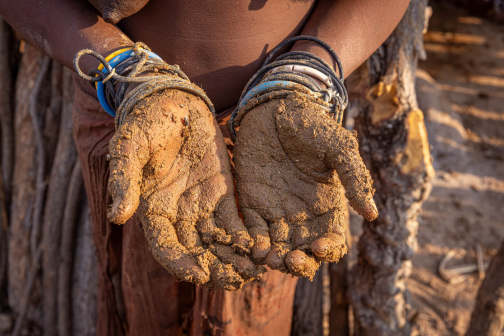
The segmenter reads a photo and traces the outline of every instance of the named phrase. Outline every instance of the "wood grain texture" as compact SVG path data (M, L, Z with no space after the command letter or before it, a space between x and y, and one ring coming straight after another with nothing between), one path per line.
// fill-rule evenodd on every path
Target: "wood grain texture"
M418 109L414 85L415 74L418 58L425 57L422 34L425 23L425 0L414 0L396 29L380 48L372 55L360 73L360 79L353 81L354 86L350 88L353 104L360 112L354 124L360 140L360 151L373 178L376 190L375 199L380 215L373 223L366 221L358 245L359 257L349 276L349 292L354 311L356 335L410 335L411 306L406 285L406 280L412 269L411 259L416 245L417 217L422 204L431 191L430 179L434 176L422 112Z

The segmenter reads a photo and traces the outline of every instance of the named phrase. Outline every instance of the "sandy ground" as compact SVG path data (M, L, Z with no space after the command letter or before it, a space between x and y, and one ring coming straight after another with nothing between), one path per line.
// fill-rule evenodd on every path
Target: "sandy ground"
M419 219L418 248L413 259L414 269L408 283L416 312L414 319L413 335L463 335L467 328L477 292L481 282L477 272L468 274L458 283L449 283L441 278L438 269L439 263L451 249L456 253L446 268L477 264L476 246L480 244L486 262L495 254L504 235L504 27L484 19L473 17L467 11L444 4L440 5L432 2L433 12L425 42L428 58L419 64L417 87L420 108L424 111L436 172L431 195L425 203ZM353 245L356 246L362 220L353 214L352 225Z

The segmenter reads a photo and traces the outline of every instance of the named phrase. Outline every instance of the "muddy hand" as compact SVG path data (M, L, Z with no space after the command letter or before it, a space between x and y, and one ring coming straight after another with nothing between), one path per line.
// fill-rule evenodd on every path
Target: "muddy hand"
M312 277L322 261L336 262L348 251L345 242L346 225L343 214L342 185L346 191L346 196L354 209L368 220L374 220L378 214L373 198L372 180L358 152L358 142L354 135L340 126L317 105L300 99L298 95L292 94L286 99L271 100L256 107L247 113L241 121L234 149L237 177L237 190L246 225L255 242L251 255L254 262L298 276Z
M244 282L261 276L263 269L253 264L246 255L254 244L238 215L228 155L222 135L214 118L202 100L182 91L169 90L151 96L139 102L117 131L110 143L110 169L109 188L113 201L109 211L109 217L112 222L119 224L126 222L137 210L154 257L170 272L182 280L230 290L239 289Z

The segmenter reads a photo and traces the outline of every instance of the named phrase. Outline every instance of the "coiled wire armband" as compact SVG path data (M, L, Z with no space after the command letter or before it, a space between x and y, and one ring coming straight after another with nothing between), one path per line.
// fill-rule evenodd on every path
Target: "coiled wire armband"
M348 103L348 94L343 83L344 77L342 66L338 57L332 48L320 39L309 36L296 36L281 43L271 51L261 67L252 77L244 88L237 106L230 117L229 128L233 139L236 135L235 128L247 112L259 104L272 99L284 98L295 91L299 94L319 105L334 116L338 123L342 124L343 113ZM274 55L283 47L288 44L300 40L304 40L317 43L327 50L333 59L339 72L339 77L329 64L319 57L308 52L296 51L288 52L279 56L272 62ZM305 71L284 71L286 66L295 70L297 66ZM322 81L328 87L323 89L314 77Z
M176 89L185 91L200 97L207 105L215 117L215 110L210 100L201 88L192 83L182 70L176 65L169 65L156 55L142 42L137 42L132 49L125 51L126 55L120 54L109 61L95 51L88 49L81 50L75 56L73 64L76 71L80 77L92 84L97 83L96 87L101 104L107 112L116 118L116 128L122 125L126 117L140 100L154 93L167 89ZM91 69L86 76L79 67L80 58L85 55L91 55L100 61L104 69ZM141 83L130 92L125 96L126 89L130 83ZM151 76L141 76L146 72L155 73Z

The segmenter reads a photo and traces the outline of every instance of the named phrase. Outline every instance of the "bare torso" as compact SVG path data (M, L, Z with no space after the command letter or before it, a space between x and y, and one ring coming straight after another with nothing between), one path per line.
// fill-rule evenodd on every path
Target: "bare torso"
M150 0L145 7L135 14L120 21L118 25L132 41L143 41L169 64L178 64L194 83L202 87L207 92L218 112L234 105L247 81L259 67L269 51L285 38L299 34L314 6L315 0L172 0Z

